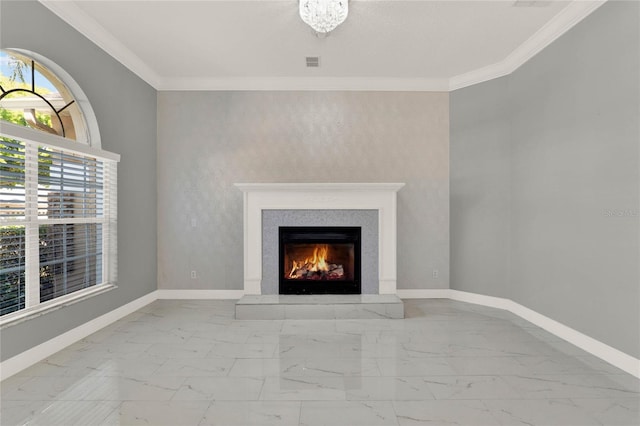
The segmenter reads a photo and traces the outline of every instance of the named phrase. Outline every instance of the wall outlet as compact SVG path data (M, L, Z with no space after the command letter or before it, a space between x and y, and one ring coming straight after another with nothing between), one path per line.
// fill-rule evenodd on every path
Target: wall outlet
M196 218L191 218L191 227L195 228L196 226L197 228L197 222Z
M192 270L191 273L191 279L197 279L197 274L195 270Z
M433 269L432 275L434 279L438 279L439 277L439 273L438 269Z

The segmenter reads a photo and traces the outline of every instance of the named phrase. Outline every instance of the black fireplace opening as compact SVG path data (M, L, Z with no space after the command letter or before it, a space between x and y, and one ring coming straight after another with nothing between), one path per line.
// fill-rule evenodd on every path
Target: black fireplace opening
M314 226L312 227L279 227L279 294L361 294L361 227L334 227Z

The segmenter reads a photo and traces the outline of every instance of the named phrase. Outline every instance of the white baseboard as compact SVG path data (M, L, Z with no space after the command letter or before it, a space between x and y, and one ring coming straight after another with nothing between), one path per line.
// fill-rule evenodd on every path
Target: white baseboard
M0 363L0 380L3 380L21 371L78 341L149 304L157 299L156 290L129 303L118 308L64 333L43 343L38 345Z
M75 328L4 361L0 362L0 381L8 378L76 342L149 304L158 299L239 299L244 294L244 290L168 290L157 290Z
M580 348L597 357L636 377L640 378L640 360L597 340L552 319L547 317L513 301L509 300L510 306L509 311Z
M450 298L450 289L397 289L397 296L402 299L412 299L417 298L421 299L426 298L426 299L437 298Z
M597 340L528 308L509 299L483 295L450 289L422 289L418 290L398 290L398 297L403 298L444 298L506 310L561 338L595 356L636 377L640 378L640 360Z
M164 289L156 290L157 295L157 299L239 299L245 294L244 290L186 290Z
M450 289L450 299L470 303L477 304L489 307L511 311L510 307L513 302L509 299L461 291Z

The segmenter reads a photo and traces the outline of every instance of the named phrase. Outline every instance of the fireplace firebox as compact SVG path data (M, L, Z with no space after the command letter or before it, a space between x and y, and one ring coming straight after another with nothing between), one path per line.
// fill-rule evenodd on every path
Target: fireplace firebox
M279 294L361 294L361 227L332 227L314 226L312 227L279 227Z

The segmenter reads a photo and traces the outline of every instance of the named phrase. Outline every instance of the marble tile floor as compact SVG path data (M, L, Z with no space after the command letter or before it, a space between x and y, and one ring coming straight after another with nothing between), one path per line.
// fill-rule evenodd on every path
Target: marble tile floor
M295 425L305 426L446 425L639 425L640 381L562 340L505 311L443 299L405 300L406 318L402 320L287 320L255 321L234 319L234 301L157 301L1 383L0 425L11 425L233 425L244 426Z

